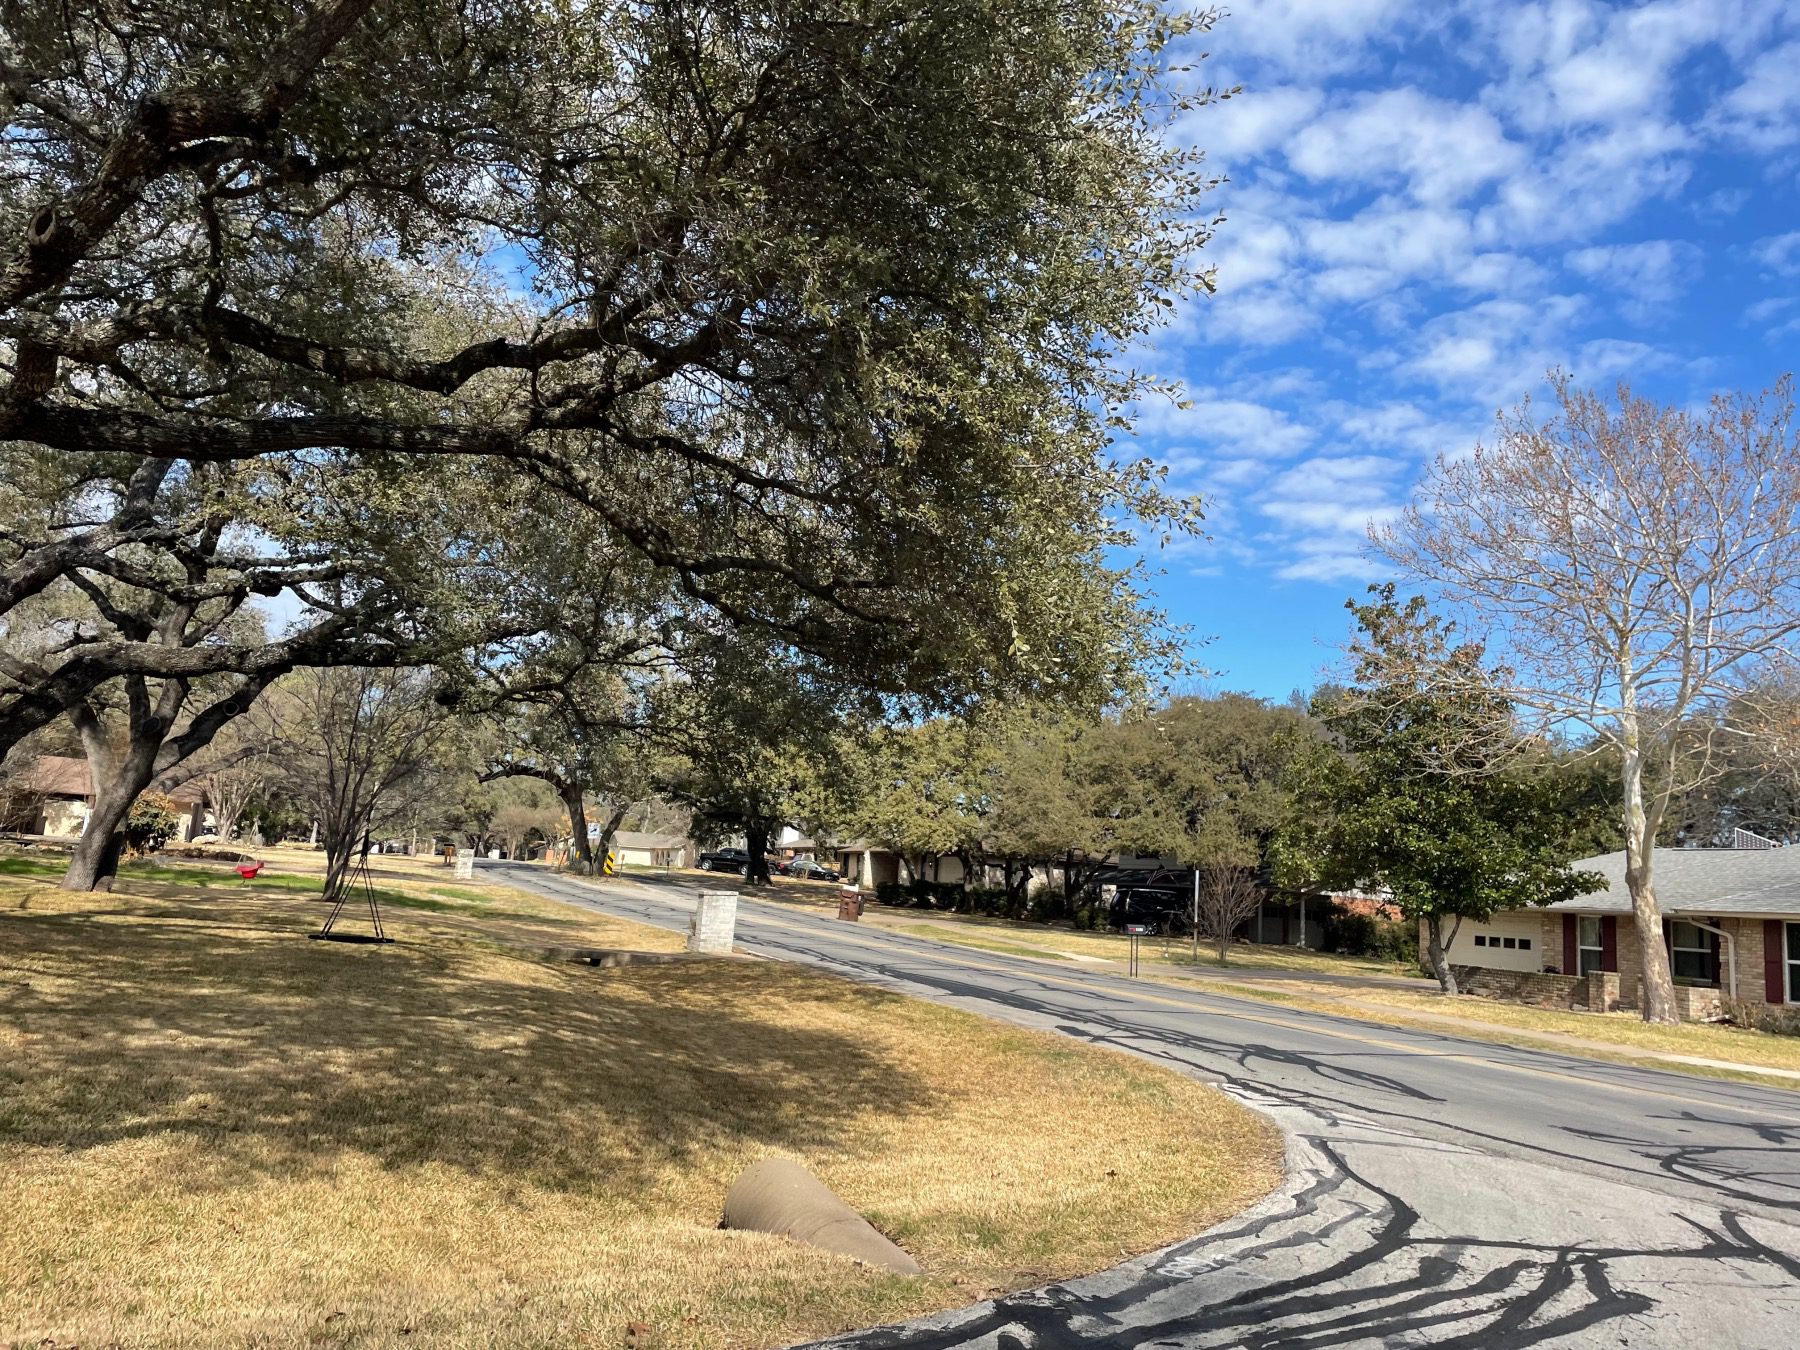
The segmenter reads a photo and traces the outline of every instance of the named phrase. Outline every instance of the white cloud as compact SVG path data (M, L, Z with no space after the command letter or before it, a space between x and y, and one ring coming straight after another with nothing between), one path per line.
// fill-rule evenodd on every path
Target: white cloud
M1408 463L1379 455L1319 456L1276 478L1257 505L1260 512L1281 527L1266 543L1284 559L1274 570L1281 579L1333 582L1371 578L1380 568L1367 552L1369 528L1396 519L1401 509L1399 495L1406 483Z
M1710 45L1734 55L1745 53L1781 16L1785 0L1660 0L1621 7L1592 0L1547 0L1543 2L1473 8L1477 27L1493 40L1507 67L1506 78L1490 91L1489 99L1504 104L1521 124L1537 130L1624 124L1666 104L1679 83L1676 68Z
M1176 443L1164 453L1170 463L1186 469L1221 455L1253 457L1266 466L1269 460L1286 458L1310 446L1316 435L1310 428L1297 424L1287 412L1264 404L1205 389L1192 394L1185 409L1160 399L1137 406L1135 421L1139 434L1165 437Z
M1563 260L1571 270L1620 294L1623 312L1636 323L1651 323L1666 311L1667 303L1682 293L1702 269L1704 254L1697 246L1686 241L1664 239L1612 245L1595 245L1569 252Z
M1341 404L1328 409L1331 424L1343 438L1382 451L1404 453L1421 462L1441 453L1455 454L1472 446L1482 431L1481 419L1443 417L1410 402L1391 401L1374 406L1359 408Z
M1389 287L1409 280L1446 278L1466 266L1474 251L1469 217L1457 210L1402 205L1384 198L1345 220L1309 220L1302 229L1309 260L1322 265L1321 289L1330 297L1358 299L1374 290L1358 291L1358 280L1374 272ZM1330 273L1347 268L1352 275L1350 281L1333 281Z
M1293 229L1281 219L1252 209L1240 211L1228 208L1226 222L1211 244L1203 252L1207 263L1216 269L1216 282L1220 294L1229 294L1282 278L1291 270L1299 250L1299 241Z
M1800 83L1794 75L1800 67L1800 40L1765 51L1750 64L1743 81L1722 99L1711 122L1718 131L1761 151L1781 149L1800 141Z
M1491 431L1493 412L1541 389L1546 371L1563 367L1586 385L1626 377L1676 399L1711 381L1702 359L1734 360L1705 328L1696 279L1770 340L1800 329L1800 294L1776 278L1800 275L1800 230L1751 243L1745 231L1753 210L1777 221L1795 184L1783 150L1800 139L1800 15L1792 0L1517 0L1504 7L1473 0L1239 0L1206 45L1246 93L1177 124L1233 177L1216 198L1227 218L1201 260L1217 269L1218 295L1181 313L1151 354L1150 367L1184 375L1196 390L1192 413L1157 415L1172 469L1208 495L1221 556L1285 578L1334 582L1379 575L1363 548L1367 526L1393 517L1419 464L1435 454L1461 455ZM1670 312L1695 318L1692 330L1667 323ZM1665 237L1691 228L1700 243Z
M1402 364L1403 371L1441 386L1446 392L1490 408L1511 404L1537 383L1568 349L1568 331L1587 306L1580 296L1552 295L1531 300L1497 299L1436 316L1421 328L1415 349Z
M1229 100L1190 112L1175 122L1171 138L1178 144L1195 144L1227 164L1251 160L1280 145L1312 118L1325 97L1319 89L1282 86L1259 89L1253 86Z
M1751 256L1761 265L1776 273L1785 276L1800 274L1800 230L1759 239L1750 249Z
M1229 62L1251 57L1281 71L1303 72L1312 77L1357 68L1367 60L1372 46L1378 38L1393 38L1415 5L1414 0L1241 0L1230 7L1230 15L1210 37L1208 45Z
M1481 214L1479 226L1484 236L1498 239L1529 238L1543 243L1586 238L1632 214L1645 200L1673 194L1687 182L1692 167L1687 154L1695 145L1693 134L1678 126L1648 118L1594 132L1583 133L1541 148L1530 164L1498 187L1496 203Z
M1581 344L1569 366L1572 375L1577 382L1597 386L1622 378L1629 379L1669 366L1673 360L1667 353L1648 344L1631 340L1606 338L1592 340Z
M1302 336L1318 326L1320 318L1313 308L1285 288L1264 287L1249 291L1217 296L1208 310L1204 336L1211 342L1237 342L1251 347L1278 345Z
M1381 579L1385 570L1371 555L1365 544L1338 538L1310 538L1294 542L1291 559L1275 569L1275 575L1282 580L1312 581L1322 583L1363 582Z
M1311 123L1293 137L1288 149L1289 164L1312 180L1350 180L1361 186L1400 183L1417 200L1433 204L1454 203L1512 172L1526 159L1522 147L1508 139L1498 120L1480 107L1437 99L1410 87L1369 93Z
M1395 483L1407 468L1401 460L1376 455L1342 455L1313 457L1277 476L1256 501L1261 514L1292 532L1362 538L1370 523L1393 518L1399 508L1395 498Z

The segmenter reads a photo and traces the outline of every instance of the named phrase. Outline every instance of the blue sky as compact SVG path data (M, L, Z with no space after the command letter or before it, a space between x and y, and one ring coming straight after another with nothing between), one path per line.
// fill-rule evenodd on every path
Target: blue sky
M1665 0L1644 4L1422 0L1241 0L1205 40L1204 82L1244 91L1224 105L1198 110L1176 129L1230 179L1210 200L1227 218L1198 261L1216 269L1217 295L1187 305L1139 363L1184 384L1193 408L1148 407L1138 425L1142 447L1171 465L1171 482L1207 497L1210 538L1161 557L1160 598L1173 617L1214 641L1198 654L1221 686L1279 697L1314 683L1348 630L1342 603L1379 576L1362 548L1368 525L1394 513L1432 454L1466 450L1557 365L1591 386L1628 379L1635 390L1674 403L1699 402L1718 389L1764 387L1794 367L1800 310L1800 11L1794 0Z

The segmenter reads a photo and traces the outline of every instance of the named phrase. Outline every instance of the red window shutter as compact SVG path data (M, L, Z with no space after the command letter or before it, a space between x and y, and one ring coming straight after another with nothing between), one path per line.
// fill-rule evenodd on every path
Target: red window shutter
M1618 921L1617 916L1606 916L1601 919L1602 962L1603 971L1615 973L1619 971L1617 931Z
M1563 974L1574 975L1579 973L1579 965L1577 944L1578 922L1577 916L1567 913L1563 917Z
M1765 993L1766 1001L1771 1004L1778 1004L1784 1001L1783 961L1785 936L1783 923L1779 920L1764 920L1763 925L1763 938Z

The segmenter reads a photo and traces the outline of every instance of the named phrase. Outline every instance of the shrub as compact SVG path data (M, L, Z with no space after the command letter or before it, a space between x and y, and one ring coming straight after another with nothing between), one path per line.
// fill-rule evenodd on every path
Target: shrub
M1010 917L1008 911L1011 907L1008 895L1004 888L973 886L964 888L961 897L961 906L965 912L982 915Z
M1363 914L1348 912L1334 905L1328 909L1323 920L1323 950L1332 953L1369 957L1405 964L1416 964L1419 959L1417 924L1406 920L1386 920Z
M1325 952L1360 956L1372 954L1376 939L1376 922L1371 916L1346 912L1333 905L1327 911L1322 921L1322 947Z
M1031 893L1028 899L1025 917L1033 922L1054 923L1071 917L1071 910L1064 890L1057 886L1047 886Z
M1721 1009L1727 1021L1734 1025L1775 1035L1800 1036L1800 1006L1785 1006L1756 1003L1738 999L1723 999Z
M144 793L133 803L122 830L127 846L133 854L143 854L157 850L178 832L181 817L177 804L167 797L152 793Z
M889 906L904 906L911 902L904 885L897 882L881 882L874 887L877 904Z
M891 882L878 884L875 889L877 902L884 905L957 910L962 902L963 888L960 884L930 882L915 878L908 882Z

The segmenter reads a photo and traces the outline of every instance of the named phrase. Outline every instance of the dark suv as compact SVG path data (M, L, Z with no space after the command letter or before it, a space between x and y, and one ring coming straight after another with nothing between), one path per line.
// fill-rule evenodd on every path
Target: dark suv
M1143 925L1154 933L1185 934L1190 926L1190 899L1181 892L1172 889L1137 886L1120 887L1110 903L1107 914L1109 927L1122 931L1129 925Z
M724 848L718 850L703 852L698 856L697 865L700 870L719 872L732 872L747 876L751 859L747 851L740 848Z

